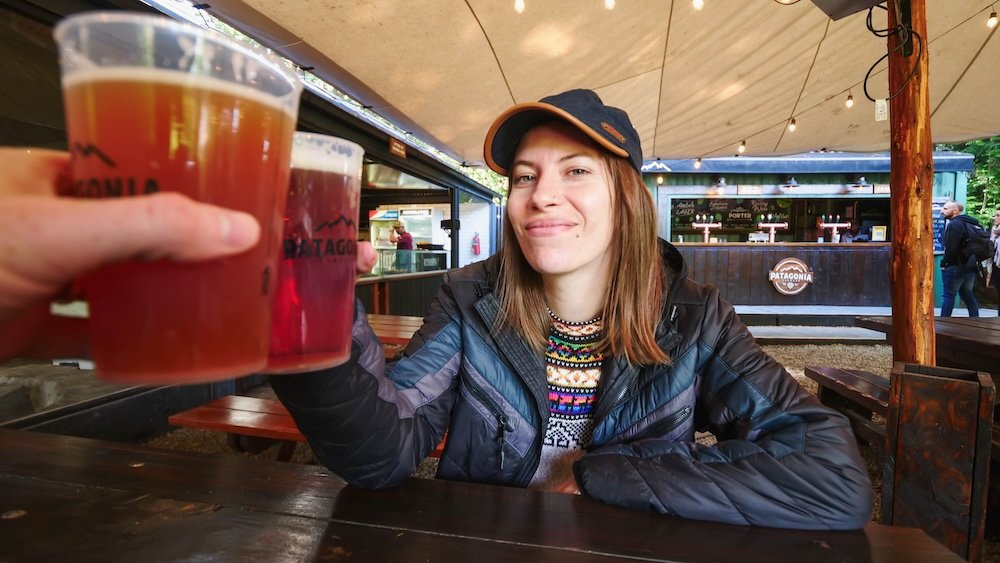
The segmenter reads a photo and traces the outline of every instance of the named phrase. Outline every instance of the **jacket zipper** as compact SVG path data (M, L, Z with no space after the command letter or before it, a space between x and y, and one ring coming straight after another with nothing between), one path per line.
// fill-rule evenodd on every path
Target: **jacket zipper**
M627 375L628 381L623 382L620 389L610 407L604 412L609 412L623 403L627 398L633 382L637 379L639 374L636 368L630 366L625 368L632 372ZM663 337L662 342L657 342L666 350L671 350L676 346L680 339L679 334L675 331L671 331ZM675 304L670 315L671 322L677 317L677 307Z
M692 409L692 405L687 405L673 414L658 421L630 440L635 441L646 437L651 438L667 433L675 429L688 419L691 415Z
M498 436L496 442L499 449L499 470L502 471L505 459L505 453L504 446L506 433L514 430L509 418L490 396L469 378L466 378L467 387L474 396L482 403L489 408L497 419L498 423Z

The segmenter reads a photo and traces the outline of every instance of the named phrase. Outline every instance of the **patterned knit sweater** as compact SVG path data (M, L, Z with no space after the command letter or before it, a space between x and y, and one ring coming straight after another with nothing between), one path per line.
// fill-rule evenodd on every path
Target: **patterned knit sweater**
M572 475L572 464L583 455L585 446L589 443L593 429L593 411L604 357L594 349L601 336L602 323L600 317L587 322L575 323L564 321L549 311L552 322L545 356L546 364L550 415L543 443L539 466L528 487L544 489L568 480Z

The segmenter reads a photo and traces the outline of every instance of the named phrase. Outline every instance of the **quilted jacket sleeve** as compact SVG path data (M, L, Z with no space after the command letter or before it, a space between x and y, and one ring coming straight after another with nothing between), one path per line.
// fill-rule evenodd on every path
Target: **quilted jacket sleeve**
M368 324L366 314L359 303L353 328L351 359L343 365L317 372L270 376L270 382L279 398L288 409L320 461L332 471L354 485L369 488L393 487L408 477L441 440L447 428L454 399L461 351L460 331L446 283L432 304L421 328L411 341L402 359L386 366L381 344Z
M653 439L602 447L585 456L575 467L578 483L586 494L608 503L700 520L799 529L858 529L870 520L873 490L847 419L822 405L758 347L731 307L713 290L709 295L697 345L701 378L697 408L721 442L713 446Z

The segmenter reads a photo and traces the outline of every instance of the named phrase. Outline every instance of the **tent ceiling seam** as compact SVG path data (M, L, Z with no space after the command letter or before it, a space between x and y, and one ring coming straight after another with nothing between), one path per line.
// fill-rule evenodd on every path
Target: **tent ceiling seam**
M668 10L667 27L664 40L663 56L661 62L659 83L658 88L657 105L654 123L660 123L661 107L663 96L663 84L666 66L667 55L668 51L674 5L674 1L671 0L670 5ZM652 150L656 152L658 128L654 126L653 131Z
M824 41L828 34L831 20L827 19L823 34L820 39L814 51L814 55L808 69L803 81L802 86L794 104L788 120L795 119L797 107L802 98L812 72L814 68ZM783 128L773 150L776 153L784 137L787 128Z
M465 3L471 15L472 15L480 29L484 38L489 46L492 55L500 72L506 88L513 104L517 103L512 91L509 81L490 38L485 29L479 17L469 3L469 0L465 0Z

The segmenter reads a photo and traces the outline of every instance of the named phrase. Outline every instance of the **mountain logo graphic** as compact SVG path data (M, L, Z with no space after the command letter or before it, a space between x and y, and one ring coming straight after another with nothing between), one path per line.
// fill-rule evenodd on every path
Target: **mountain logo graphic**
M338 225L343 224L352 228L356 226L354 220L343 215L341 215L333 221L324 221L314 228L314 232L318 232L324 229L332 229Z
M99 148L92 144L84 145L80 143L74 143L73 148L73 153L81 156L84 158L88 158L93 155L99 158L107 167L115 168L116 164L112 159L102 152Z

